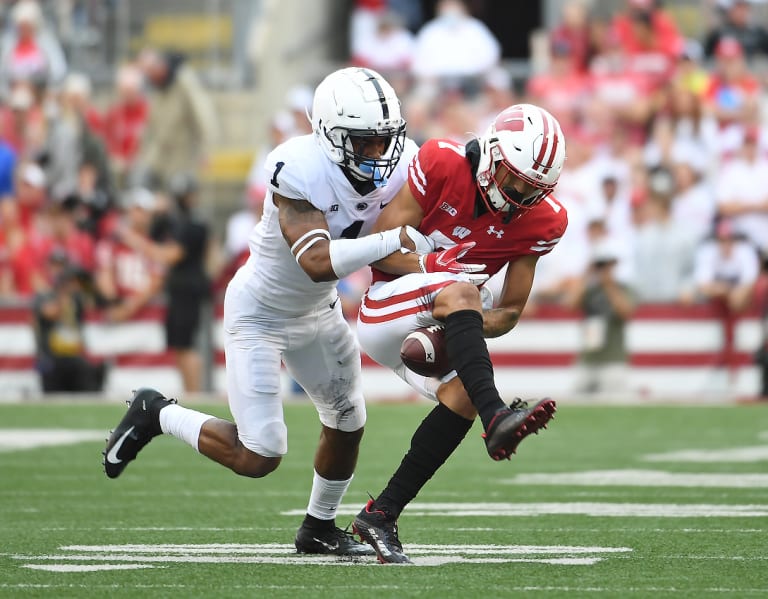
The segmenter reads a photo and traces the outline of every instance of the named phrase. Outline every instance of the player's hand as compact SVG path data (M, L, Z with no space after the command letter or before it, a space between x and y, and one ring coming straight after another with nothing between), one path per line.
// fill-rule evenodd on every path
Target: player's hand
M444 250L424 254L419 257L419 262L422 272L427 273L433 272L468 273L473 273L481 271L486 268L486 264L478 264L464 263L459 260L477 243L475 242L465 242Z
M402 246L401 251L403 253L415 252L421 254L431 253L435 248L433 240L426 236L410 225L402 226L400 237Z

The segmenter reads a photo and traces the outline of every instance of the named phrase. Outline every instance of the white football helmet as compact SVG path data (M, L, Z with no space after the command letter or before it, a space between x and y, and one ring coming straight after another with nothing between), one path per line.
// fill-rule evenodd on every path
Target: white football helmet
M532 104L518 104L509 107L500 113L478 140L480 145L480 157L477 175L478 187L490 210L514 213L518 216L545 198L556 186L566 158L565 139L558 120L546 110ZM535 192L525 195L510 186L510 174L535 188Z
M336 71L325 78L315 90L312 112L313 131L320 146L331 160L340 165L357 179L373 181L377 185L383 185L399 161L404 146L406 123L401 114L399 99L391 86L381 75L370 69L357 67L351 67ZM360 144L360 138L385 138L385 148L380 156L367 156L356 151L355 146Z

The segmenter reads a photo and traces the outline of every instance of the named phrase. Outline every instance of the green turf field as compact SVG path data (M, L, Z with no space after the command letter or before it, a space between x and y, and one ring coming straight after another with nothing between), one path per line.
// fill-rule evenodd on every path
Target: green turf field
M307 503L318 426L311 405L286 405L290 451L279 470L261 481L241 478L206 460L175 439L163 437L153 441L118 480L107 480L100 465L104 433L119 420L124 407L114 404L56 404L0 405L0 597L433 597L767 597L768 588L768 406L690 407L618 407L561 405L554 423L542 435L525 440L512 462L495 463L486 456L477 423L463 445L400 518L400 536L414 566L382 566L372 558L357 562L295 555L291 541ZM431 406L421 404L371 405L358 471L337 520L343 528L364 503L368 492L377 494L403 455L412 431ZM225 405L203 407L216 415L228 416Z

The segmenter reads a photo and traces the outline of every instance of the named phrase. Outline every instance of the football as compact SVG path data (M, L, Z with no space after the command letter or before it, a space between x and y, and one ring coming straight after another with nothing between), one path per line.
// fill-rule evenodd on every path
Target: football
M427 327L421 327L411 332L403 341L400 352L401 359L407 368L423 376L440 378L452 370L445 348L445 331L443 325L434 325Z

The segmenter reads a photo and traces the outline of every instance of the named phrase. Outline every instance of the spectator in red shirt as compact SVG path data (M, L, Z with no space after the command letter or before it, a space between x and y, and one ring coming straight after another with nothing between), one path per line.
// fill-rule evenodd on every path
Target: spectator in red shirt
M96 274L94 279L97 291L107 306L106 313L108 319L115 322L126 321L160 293L163 287L163 268L136 250L131 242L137 236L148 239L156 202L155 194L145 189L135 189L128 193L125 202L125 212L110 236L98 242L96 248Z
M532 103L539 104L557 116L566 135L577 127L585 104L588 100L587 78L574 67L573 48L568 40L559 38L552 41L550 47L550 64L549 69L533 76L529 81L527 87L527 95Z
M665 55L670 59L674 59L681 54L683 43L683 38L671 16L658 6L656 0L627 0L626 9L615 16L613 22L613 28L621 45L629 55L641 54L649 50L644 30L645 23L649 26L653 36L655 49Z
M0 108L0 136L11 148L20 159L34 159L41 151L45 144L47 132L46 119L42 105L37 99L32 84L27 81L15 82L9 91L5 105Z
M105 118L105 137L107 148L112 165L113 171L118 179L118 184L124 183L125 174L130 171L140 146L143 133L147 123L148 115L148 102L143 90L141 71L134 64L125 64L119 68L115 82L115 98L107 108Z
M612 126L625 127L631 144L640 145L646 141L650 121L656 109L656 100L653 87L649 78L629 68L631 58L619 42L614 31L608 30L600 52L590 62L588 81L590 98L587 113L598 115L600 122L605 122L609 115L613 121ZM593 128L592 119L586 119L585 126Z
M569 55L572 67L576 72L586 73L591 52L591 36L589 16L588 10L584 0L569 0L562 8L562 22L552 30L549 36L551 46L560 43L566 44L570 49Z
M26 230L15 247L10 252L10 263L15 293L24 297L50 289L54 282L50 277L46 266L50 258L55 254L63 256L69 264L83 273L92 272L94 265L94 245L90 236L77 228L71 208L51 202L35 215L33 226Z
M12 82L21 80L43 82L47 85L56 84L62 81L66 73L67 65L61 45L46 25L37 0L20 0L13 8L11 14L12 26L0 41L0 79L5 86Z
M622 32L618 32L619 41L623 46L627 56L627 64L628 70L640 77L646 78L650 87L655 90L660 89L669 79L673 74L679 55L683 52L684 46L682 38L678 38L673 42L664 40L654 26L653 13L644 11L632 11L630 20L632 39L632 44L626 44L622 37Z

